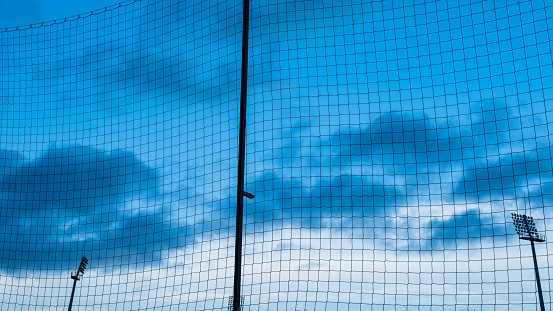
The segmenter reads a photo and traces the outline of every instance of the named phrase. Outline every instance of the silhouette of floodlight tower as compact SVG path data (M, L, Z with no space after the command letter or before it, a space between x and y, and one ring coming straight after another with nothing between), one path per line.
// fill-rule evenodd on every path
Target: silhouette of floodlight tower
M522 214L511 213L517 234L519 235L519 239L526 240L530 241L533 256L534 268L536 279L539 299L540 301L541 311L545 311L544 301L542 291L541 284L538 267L534 242L545 242L545 235L538 233L534 222L533 217Z
M74 281L71 295L69 304L68 311L71 311L77 281L84 275L84 271L88 262L87 258L83 256L81 260L81 262L75 274L71 273L71 277Z

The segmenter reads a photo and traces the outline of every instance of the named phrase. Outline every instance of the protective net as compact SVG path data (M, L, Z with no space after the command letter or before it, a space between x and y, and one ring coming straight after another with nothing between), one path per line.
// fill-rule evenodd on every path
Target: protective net
M552 306L549 238L553 229L553 161L550 132L553 125L553 61L549 34L553 31L553 5L546 1L293 1L251 2L246 178L245 190L256 196L245 201L241 303L244 310L538 310L540 305L530 239L535 245L545 308ZM67 308L74 280L70 278L84 255L90 261L75 291L74 310L228 310L232 304L237 171L242 14L242 1L143 1L129 1L114 7L58 21L0 31L0 39L0 306L0 310L59 310ZM535 223L525 229L525 220Z

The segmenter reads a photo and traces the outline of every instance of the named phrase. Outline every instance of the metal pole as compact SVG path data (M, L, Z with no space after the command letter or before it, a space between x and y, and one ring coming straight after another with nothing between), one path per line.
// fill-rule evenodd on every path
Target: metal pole
M526 215L523 215L524 223L525 221L526 230L528 234L530 239L532 252L533 256L534 267L537 285L538 291L539 300L540 300L541 311L545 311L544 301L542 292L541 283L540 279L536 254L533 237L529 227Z
M238 176L238 185L236 219L235 261L234 273L233 306L233 311L240 311L241 293L241 266L242 248L243 214L245 161L246 125L247 83L248 51L249 12L249 0L244 0L243 15L242 57L241 78L240 111L239 138Z
M71 295L69 304L68 311L71 311L72 307L72 305L74 297L75 290L77 282L77 278L74 278L74 282Z

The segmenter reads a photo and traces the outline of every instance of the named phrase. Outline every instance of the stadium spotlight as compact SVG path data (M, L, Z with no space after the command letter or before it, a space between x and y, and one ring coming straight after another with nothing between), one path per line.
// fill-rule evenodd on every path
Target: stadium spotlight
M84 271L86 268L87 263L88 265L88 260L87 258L83 256L81 260L81 262L75 274L71 273L71 277L74 281L71 295L69 304L68 311L71 311L77 281L84 275Z
M233 311L234 309L234 296L230 296L229 298L228 305L228 311ZM245 298L245 296L243 295L241 295L239 311L242 311L243 309Z
M519 239L526 240L530 241L533 257L534 267L537 285L539 299L540 301L541 311L545 311L544 301L542 291L537 261L535 249L534 242L545 242L545 235L538 233L534 222L533 217L522 214L511 213L517 234L519 235Z

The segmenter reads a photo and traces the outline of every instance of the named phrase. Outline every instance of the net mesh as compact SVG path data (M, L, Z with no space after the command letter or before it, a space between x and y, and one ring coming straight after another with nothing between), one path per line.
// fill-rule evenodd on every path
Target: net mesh
M552 236L553 172L550 130L553 123L553 64L550 39L553 8L547 1L296 1L278 0L268 2L252 1L250 10L246 180L245 190L256 196L245 200L242 290L242 310L537 310L538 299L530 241L520 240L510 214L533 216L537 233ZM0 31L0 310L59 310L67 307L75 272L83 255L90 260L84 275L78 282L73 307L79 310L228 310L232 304L237 171L242 15L242 1L128 1L111 8L61 20ZM535 243L546 308L552 303L549 241Z

